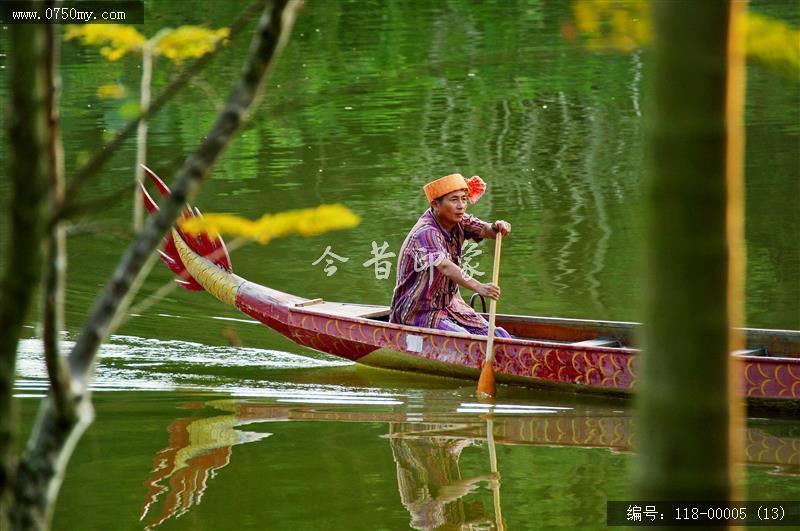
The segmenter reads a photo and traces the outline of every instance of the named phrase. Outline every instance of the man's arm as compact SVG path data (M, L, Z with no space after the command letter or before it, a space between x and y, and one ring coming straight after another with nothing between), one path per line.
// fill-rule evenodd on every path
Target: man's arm
M437 270L447 277L455 282L459 285L467 288L482 296L497 300L500 295L500 288L492 283L483 284L472 278L467 279L464 275L462 269L449 259L445 258L440 263L435 266Z
M479 235L480 238L485 239L496 239L498 233L500 233L504 236L507 236L511 231L511 224L503 220L498 220L491 224L485 223L483 229Z

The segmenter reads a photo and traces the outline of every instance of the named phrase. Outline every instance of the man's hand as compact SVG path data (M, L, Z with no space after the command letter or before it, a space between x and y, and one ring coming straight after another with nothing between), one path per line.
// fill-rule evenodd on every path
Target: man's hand
M511 225L507 221L501 220L496 220L492 225L492 229L497 233L499 233L506 237L511 231Z
M474 291L480 295L494 300L498 300L500 295L500 289L497 285L490 283L482 284L481 282Z
M462 269L456 265L450 260L445 257L439 264L435 266L438 271L461 286L465 287L484 297L487 297L494 300L498 300L500 293L500 288L496 285L491 283L483 284L473 278L467 279L464 275Z

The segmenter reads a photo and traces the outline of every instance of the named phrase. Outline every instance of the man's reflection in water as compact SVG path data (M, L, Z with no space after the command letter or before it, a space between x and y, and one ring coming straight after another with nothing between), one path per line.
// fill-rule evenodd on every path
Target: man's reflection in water
M480 482L496 480L493 473L462 479L459 463L462 450L474 444L474 439L458 438L449 438L442 436L423 436L412 433L442 427L435 425L408 424L402 425L391 423L388 437L396 464L398 485L401 501L411 516L411 527L422 530L435 529L485 529L493 527L494 520L491 515L487 515L483 503L478 500L463 500L464 496L476 490Z

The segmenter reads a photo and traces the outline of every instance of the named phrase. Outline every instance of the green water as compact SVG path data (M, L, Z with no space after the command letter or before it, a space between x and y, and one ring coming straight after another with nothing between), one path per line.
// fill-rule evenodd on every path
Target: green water
M641 234L642 113L646 107L647 53L594 52L562 37L562 29L573 17L570 4L523 1L308 1L252 122L224 155L196 203L205 212L232 212L247 217L325 203L343 203L364 218L352 231L245 246L233 252L234 270L243 277L287 292L336 300L388 305L394 283L365 266L374 243L395 252L425 206L422 184L450 172L481 175L489 185L486 196L469 211L486 220L507 219L514 228L503 249L501 312L636 321L641 289L638 257ZM101 355L95 389L98 418L75 452L53 524L56 529L140 529L165 518L159 529L400 529L472 522L474 529L495 526L492 492L485 480L464 488L469 479L490 473L484 418L470 407L472 386L453 380L412 378L343 364L299 347L204 294L174 290L150 306L136 308ZM800 329L800 91L798 83L753 63L747 71L746 152L747 325L757 327ZM631 416L627 404L590 404L502 388L503 411L495 415L502 512L509 528L602 528L606 501L628 496L631 454L599 446L501 440L501 431L521 419L537 425L554 415L600 418ZM124 102L97 98L97 86L119 82L136 99L141 68L133 56L109 64L93 49L66 42L62 48L63 130L68 175L126 121L118 112ZM186 91L149 123L148 164L168 181L202 137L237 76L250 34L237 38ZM72 339L130 237L131 200L127 192L70 228L66 339ZM793 466L749 464L747 489L752 499L800 499L797 474L798 423L769 421L765 425L793 450ZM145 36L167 26L202 22L215 27L232 21L246 2L146 2ZM44 380L38 343L28 339L21 348L19 391L27 423ZM132 177L135 143L130 139L86 192L87 200L118 192ZM227 399L237 404L291 404L297 414L312 412L313 420L238 419L216 401ZM800 26L800 10L795 2L752 2L750 8ZM154 486L154 460L171 448L186 460ZM134 306L171 282L171 274L159 263L145 282ZM164 87L178 70L161 58L154 66L154 93ZM330 278L316 261L328 247L346 260ZM169 438L185 425L197 426L197 441L183 446ZM477 270L489 274L491 242L478 245ZM318 411L359 413L357 422L319 418ZM0 67L6 65L7 31L0 31ZM7 212L8 183L1 179L0 207ZM7 79L0 75L0 101L7 101ZM439 432L455 425L464 429L442 436ZM28 334L35 338L37 322L32 317ZM385 436L413 430L415 437ZM159 492L140 520L152 492Z

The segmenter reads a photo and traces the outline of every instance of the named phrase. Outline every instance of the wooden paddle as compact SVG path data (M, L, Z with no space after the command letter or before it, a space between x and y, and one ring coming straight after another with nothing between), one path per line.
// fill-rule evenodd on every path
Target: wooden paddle
M493 495L496 529L499 531L504 531L505 527L501 512L500 495L499 486L500 478L497 463L497 459L494 435L493 421L491 414L486 416L487 430L487 440L489 451L490 465L491 471L495 478L491 483L491 487Z
M494 397L496 393L495 379L492 365L494 356L494 339L495 329L496 307L497 301L491 298L490 305L490 310L488 334L488 338L485 361L480 376L477 388L477 393L478 397ZM492 280L493 284L498 285L501 248L502 234L498 232L496 238L496 242L493 267Z

